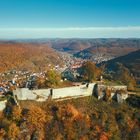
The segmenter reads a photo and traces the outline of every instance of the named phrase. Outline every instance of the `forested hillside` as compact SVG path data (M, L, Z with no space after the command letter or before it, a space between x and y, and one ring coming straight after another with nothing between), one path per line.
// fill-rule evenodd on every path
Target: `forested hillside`
M0 138L5 138L17 140L20 139L39 139L44 140L42 139L51 140L70 140L74 139L79 140L128 140L140 140L140 118L139 101L137 101L137 107L133 104L134 108L129 106L129 102L134 103L134 98L133 102L128 100L126 103L120 104L116 102L111 102L99 101L93 97L86 97L86 98L67 100L69 101L51 102L46 102L42 103L30 101L20 101L20 107L9 104L8 103L7 107L0 117Z
M30 43L20 42L22 43L12 42L2 42L1 40L0 45L0 72L13 69L22 70L20 69L36 70L44 68L51 64L55 65L58 64L62 65L62 61L59 54L53 49L49 47L50 46L46 44Z
M125 79L124 76L127 72L129 74L126 74L130 76L129 77L131 77L132 80L133 78L134 77L138 85L140 84L140 50L138 50L136 51L123 56L116 58L102 64L105 64L106 66L107 71L113 71L115 76L114 78L113 76L114 80L115 80L115 79L120 77L121 79ZM129 81L128 77L127 75L127 81ZM124 72L123 70L124 68Z
M129 53L137 50L140 49L140 40L138 39L99 39L97 40L93 40L91 44L91 47L88 48L78 52L78 53L75 54L76 57L80 57L88 59L93 59L97 57L103 57L103 59L108 59L121 56L125 55Z

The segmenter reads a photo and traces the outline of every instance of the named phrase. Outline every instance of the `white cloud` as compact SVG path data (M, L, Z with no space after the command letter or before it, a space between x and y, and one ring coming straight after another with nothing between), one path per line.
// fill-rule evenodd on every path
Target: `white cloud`
M74 27L58 28L0 28L0 31L26 31L30 32L28 31L35 32L45 32L50 31L48 32L53 31L131 31L140 30L140 26L123 26L125 27L121 26L123 27L119 26L121 27Z
M58 28L0 28L0 38L58 38L56 37L61 38L132 38L140 38L140 26L121 26L119 27L76 27Z

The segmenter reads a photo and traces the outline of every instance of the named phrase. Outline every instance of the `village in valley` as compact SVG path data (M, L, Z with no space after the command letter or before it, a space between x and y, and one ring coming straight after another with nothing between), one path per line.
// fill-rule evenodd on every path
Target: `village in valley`
M65 100L73 98L78 98L88 96L94 96L98 98L96 99L101 99L107 96L111 96L109 98L117 101L121 103L124 100L128 98L128 95L127 86L123 85L109 85L105 82L101 73L99 73L97 77L92 82L87 80L82 80L82 76L80 72L80 68L81 68L83 64L89 61L84 59L74 57L71 55L61 53L61 56L64 63L64 66L62 67L58 65L53 66L50 64L48 64L48 70L46 71L42 71L38 72L26 70L27 69L21 70L11 70L7 72L1 73L0 74L1 79L0 80L0 96L1 100L0 102L2 111L5 107L7 102L7 95L11 95L17 104L19 99L20 100L28 100L43 101L47 101L50 97L51 96L51 99L60 100ZM51 78L54 76L54 79L49 79L48 78L47 73L48 73L51 72L49 76L52 76ZM49 85L44 85L44 83L48 80ZM52 83L49 81L53 81ZM93 73L95 73L94 70ZM42 80L47 80L45 81ZM109 95L106 94L111 94Z

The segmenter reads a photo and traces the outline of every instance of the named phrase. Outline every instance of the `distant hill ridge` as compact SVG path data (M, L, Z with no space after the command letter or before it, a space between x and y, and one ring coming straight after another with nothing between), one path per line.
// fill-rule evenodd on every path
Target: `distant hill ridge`
M121 56L117 58L111 60L107 62L104 63L106 64L108 69L111 69L115 71L115 63L119 62L120 63L121 63L131 71L137 79L140 79L140 48L139 50L135 51L123 56Z
M79 53L75 53L74 56L79 57L85 58L88 59L88 58L93 59L96 57L112 58L121 56L125 55L129 53L137 50L140 49L140 39L106 39L102 40L98 39L100 40L94 40L91 47L88 48L78 52Z

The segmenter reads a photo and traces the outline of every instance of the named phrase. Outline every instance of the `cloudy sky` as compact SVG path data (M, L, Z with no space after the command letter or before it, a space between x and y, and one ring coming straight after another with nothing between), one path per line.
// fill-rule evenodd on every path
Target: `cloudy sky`
M0 0L0 39L19 38L69 38L125 38L140 38L140 0Z

